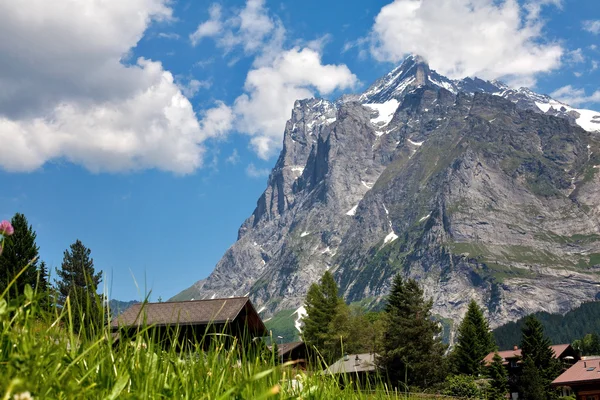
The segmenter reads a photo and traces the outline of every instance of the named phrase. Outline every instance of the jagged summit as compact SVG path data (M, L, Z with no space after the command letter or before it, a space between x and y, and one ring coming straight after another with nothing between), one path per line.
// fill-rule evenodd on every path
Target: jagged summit
M418 279L434 302L434 311L444 322L460 319L471 298L488 307L493 327L535 311L562 312L599 296L600 256L600 137L593 132L600 126L600 113L575 109L527 89L512 89L500 83L473 78L450 80L430 68L421 57L409 56L403 63L370 86L362 95L346 96L334 103L319 98L297 101L285 127L283 149L252 215L241 225L237 242L230 247L208 278L197 282L174 299L205 298L249 295L265 317L280 313L291 315L302 306L308 287L328 269L333 271L346 300L375 305L388 293L392 277L398 273Z

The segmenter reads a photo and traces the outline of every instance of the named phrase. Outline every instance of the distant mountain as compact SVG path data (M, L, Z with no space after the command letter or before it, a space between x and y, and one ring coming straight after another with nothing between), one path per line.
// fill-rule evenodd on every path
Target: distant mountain
M545 334L550 338L553 344L571 343L575 340L583 338L586 334L593 333L600 334L600 301L585 303L563 315L559 314L551 314L544 312L539 312L534 314L541 322L544 327ZM516 321L510 322L497 328L493 332L494 336L499 349L510 349L515 345L519 345L521 341L521 329L524 323L524 317Z
M346 95L335 102L319 99L297 100L284 132L283 149L252 215L241 225L236 243L228 249L209 278L197 282L172 299L208 298L214 296L249 295L264 317L294 313L303 303L307 288L327 270L333 271L346 301L374 305L382 302L396 273L418 279L434 302L434 313L449 327L462 316L471 297L487 307L494 327L536 311L563 313L598 296L600 264L600 113L576 109L525 88L514 90L501 83L472 78L453 81L431 70L421 57L411 56L361 94Z
M113 318L119 315L131 306L131 305L139 303L139 301L134 300L128 301L124 301L114 300L114 299L109 301L109 306L112 318Z

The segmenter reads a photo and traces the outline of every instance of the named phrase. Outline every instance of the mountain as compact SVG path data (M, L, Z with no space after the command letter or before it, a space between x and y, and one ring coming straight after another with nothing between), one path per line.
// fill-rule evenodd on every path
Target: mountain
M421 57L411 56L361 94L346 95L335 102L319 99L298 100L284 131L283 149L252 215L241 225L236 243L228 249L211 274L173 298L180 299L249 295L264 317L293 313L302 305L307 288L328 269L333 271L346 300L376 307L388 293L392 277L398 273L418 279L434 302L434 313L449 326L462 316L471 297L487 307L494 327L536 311L564 313L583 302L599 297L600 247L600 175L600 113L576 109L524 88L515 91L500 83L471 78L453 81L434 72Z
M111 318L115 318L131 306L131 305L139 303L140 302L135 300L127 301L121 301L113 299L111 299L108 304L110 310Z

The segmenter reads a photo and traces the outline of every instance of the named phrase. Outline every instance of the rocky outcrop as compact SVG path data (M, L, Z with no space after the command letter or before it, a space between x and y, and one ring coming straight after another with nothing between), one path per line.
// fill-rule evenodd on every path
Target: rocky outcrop
M211 275L175 297L179 299L249 294L265 316L301 306L308 287L328 269L333 271L347 300L377 305L389 291L391 278L398 273L418 279L434 302L434 312L448 324L461 317L471 297L487 305L493 327L535 311L562 312L597 297L600 290L600 205L599 196L600 134L581 129L578 124L593 120L595 113L571 108L525 89L513 90L500 83L468 78L455 82L439 75L418 57L411 57L360 95L344 96L335 103L317 99L297 101L285 129L283 149L253 215L243 223L236 243L225 254Z

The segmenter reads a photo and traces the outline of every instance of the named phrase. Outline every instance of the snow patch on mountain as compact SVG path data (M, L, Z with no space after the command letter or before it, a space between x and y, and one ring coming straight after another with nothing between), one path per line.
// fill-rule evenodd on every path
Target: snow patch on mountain
M386 244L390 242L392 242L397 239L398 239L398 236L392 230L384 239L384 244Z
M375 103L366 103L362 105L366 107L377 112L378 113L377 117L371 119L372 123L379 126L384 126L388 124L392 119L394 114L399 106L399 102L395 99L391 99L382 104Z
M354 216L356 213L356 212L358 205L355 205L355 206L351 208L347 213L346 211L346 215L350 216Z
M292 315L296 314L296 318L294 324L296 329L301 333L302 331L302 319L307 316L307 314L306 307L302 306L297 309Z

